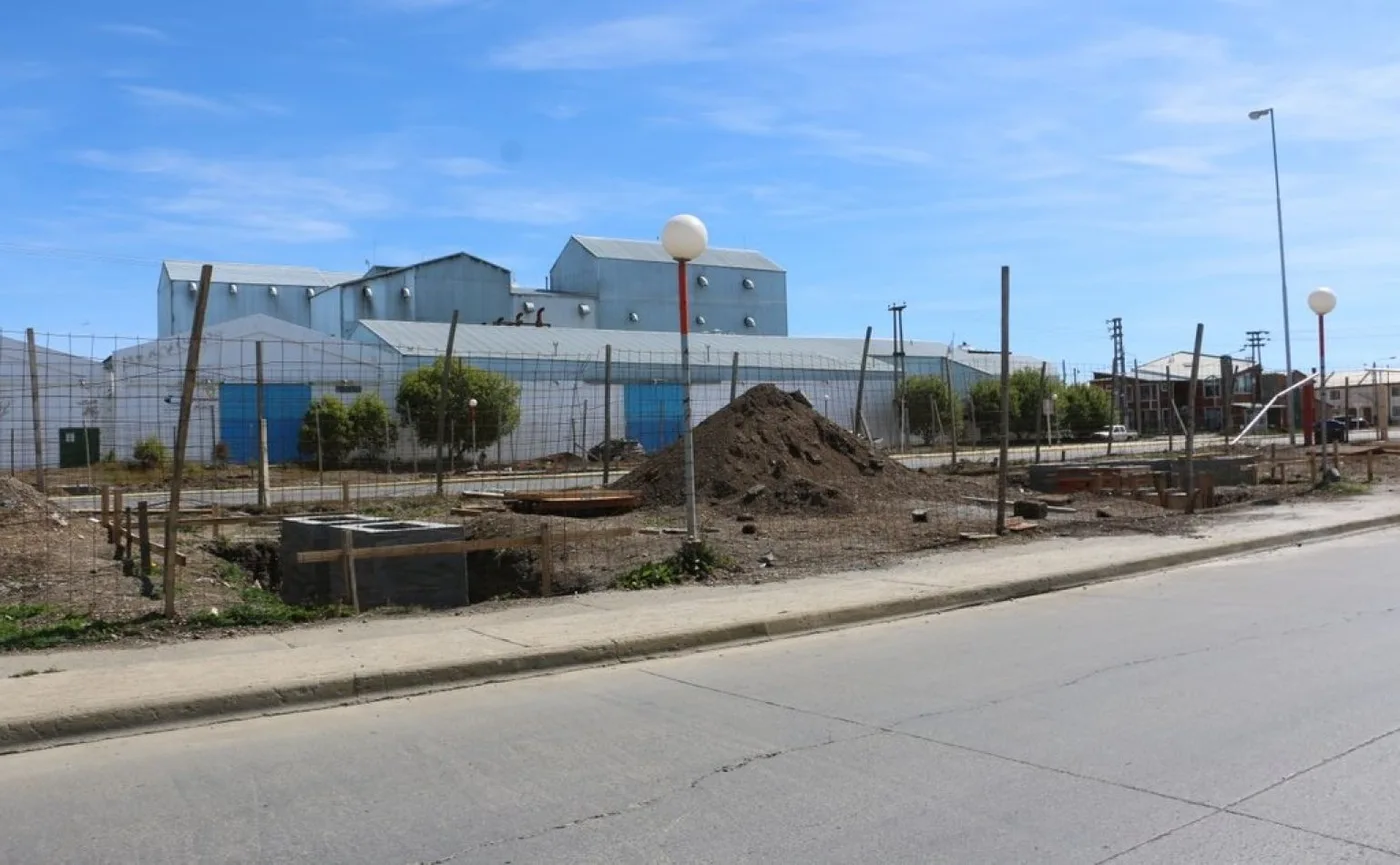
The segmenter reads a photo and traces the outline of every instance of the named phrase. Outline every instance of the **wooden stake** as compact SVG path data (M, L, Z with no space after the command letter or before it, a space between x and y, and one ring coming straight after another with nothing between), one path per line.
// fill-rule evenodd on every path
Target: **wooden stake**
M176 549L180 496L194 392L198 374L200 349L213 272L212 265L206 264L202 267L181 396L174 448L170 494L165 524L165 564L163 578L164 613L168 619L176 616L175 593L179 561Z
M541 527L539 539L539 557L541 581L541 597L549 597L552 593L554 573L552 529L550 523L544 523Z
M255 404L257 425L255 431L257 438L256 448L257 470L257 505L264 510L269 505L269 462L267 446L267 431L265 397L264 362L263 342L260 340L255 343Z
M341 486L341 495L342 505L345 511L349 512L352 506L351 491L351 486L349 480L343 480Z
M217 502L212 507L211 517L214 521L211 526L212 530L212 537L216 539L220 538L222 534L221 522L218 522L222 516L221 507Z
M1001 365L1000 444L996 525L996 534L1006 534L1006 499L1008 486L1010 421L1010 268L1004 265L1001 269Z
M109 541L116 546L120 541L121 519L124 510L123 493L119 487L112 490L113 502L109 527Z
M149 509L147 501L143 500L138 503L138 525L139 539L140 575L146 577L152 573L152 562L149 521Z
M26 333L30 382L35 459L36 488L42 493L47 493L45 475L40 387L35 332L33 328L27 328Z
M355 552L352 533L351 529L344 529L342 536L342 569L347 589L350 595L353 609L358 615L360 608L355 561Z
M444 445L446 434L446 422L451 374L454 361L454 345L459 316L459 312L454 310L451 319L443 364L438 405L435 472L436 476L436 492L440 497L444 492Z
M100 513L100 524L104 529L108 531L109 543L111 539L110 522L111 513L110 509L111 503L111 487L107 485L101 486Z
M853 430L858 436L865 430L868 444L871 442L868 431L865 426L863 411L863 401L870 345L874 327L868 326L866 332L857 386L856 402L854 410L853 425Z
M1186 491L1187 495L1186 510L1187 514L1194 513L1196 500L1194 454L1196 421L1196 394L1199 378L1199 367L1204 327L1202 323L1197 324L1188 392L1188 423L1186 433Z
M730 403L734 402L738 395L740 364L740 352L733 352L731 367L730 396Z
M609 343L605 346L604 363L604 427L602 460L603 464L603 475L602 482L605 487L610 481L612 454L612 347Z

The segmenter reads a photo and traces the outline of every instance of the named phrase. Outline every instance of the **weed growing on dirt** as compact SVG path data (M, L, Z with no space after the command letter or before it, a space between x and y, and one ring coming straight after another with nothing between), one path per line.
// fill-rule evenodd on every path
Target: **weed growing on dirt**
M332 607L314 608L286 604L278 595L256 586L245 586L240 592L240 602L226 608L205 610L191 615L186 622L193 628L210 628L300 624L340 617L346 614Z
M26 650L43 649L65 644L87 642L106 638L118 629L114 624L81 615L63 613L44 605L22 604L9 606L0 606L0 650Z
M647 562L615 578L612 583L612 588L631 591L649 589L678 584L682 579L681 574L670 558L659 562Z
M733 563L705 542L692 543L688 542L674 555L664 560L645 563L614 579L611 585L613 589L630 590L641 590L679 584L686 579L705 580L715 575L720 571L732 569Z

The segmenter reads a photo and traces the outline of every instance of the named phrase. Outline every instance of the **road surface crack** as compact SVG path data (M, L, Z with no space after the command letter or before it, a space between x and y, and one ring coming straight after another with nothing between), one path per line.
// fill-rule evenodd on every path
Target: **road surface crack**
M529 842L557 832L570 830L582 826L632 814L652 808L677 793L698 789L707 781L718 776L737 772L758 763L797 753L818 750L837 743L850 742L880 734L880 731L872 731L861 735L845 738L831 737L819 742L748 755L735 762L727 763L707 771L685 784L640 801L617 808L577 818L532 832L508 838L487 841L438 859L417 861L412 865L448 865L469 854L510 844Z

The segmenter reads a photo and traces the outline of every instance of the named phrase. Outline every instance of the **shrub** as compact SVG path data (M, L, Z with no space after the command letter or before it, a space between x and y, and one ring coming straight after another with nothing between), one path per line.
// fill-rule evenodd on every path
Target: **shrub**
M299 437L299 450L308 461L315 461L319 458L329 467L339 467L350 454L353 444L349 414L343 402L329 395L314 401L304 416Z
M163 466L167 458L167 448L157 436L151 436L136 443L133 450L133 460L138 468L149 471Z
M348 411L348 418L353 449L358 450L371 459L380 459L387 450L396 430L388 407L377 393L364 393L355 399Z
M1076 437L1084 437L1112 423L1113 416L1112 399L1109 393L1104 389L1087 384L1080 384L1065 388L1058 402L1060 425Z
M926 444L932 444L935 437L956 424L952 411L952 403L947 385L941 377L930 375L918 375L907 378L901 391L905 401L909 431L922 437Z

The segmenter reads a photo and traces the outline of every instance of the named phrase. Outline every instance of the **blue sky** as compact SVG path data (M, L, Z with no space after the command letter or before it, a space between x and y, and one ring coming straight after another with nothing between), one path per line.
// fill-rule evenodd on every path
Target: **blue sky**
M980 0L963 4L933 0L715 0L663 3L512 0L250 0L236 4L73 0L28 6L0 32L0 328L151 335L158 264L163 257L297 264L352 270L463 249L512 268L523 285L539 285L569 233L654 238L667 215L689 210L707 219L715 245L757 247L788 268L793 333L858 336L867 323L887 331L889 302L907 300L909 336L996 345L999 265L1013 267L1013 348L1082 366L1108 366L1107 317L1123 316L1130 362L1189 347L1196 321L1205 322L1207 351L1235 351L1249 328L1273 331L1267 358L1282 366L1282 328L1268 126L1245 118L1251 108L1278 109L1296 367L1312 366L1317 340L1304 297L1312 286L1330 284L1342 299L1329 321L1331 366L1368 364L1400 353L1400 206L1400 7L1391 0L1177 0Z

